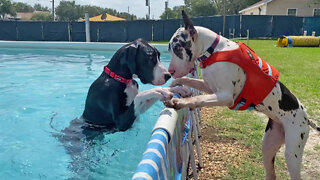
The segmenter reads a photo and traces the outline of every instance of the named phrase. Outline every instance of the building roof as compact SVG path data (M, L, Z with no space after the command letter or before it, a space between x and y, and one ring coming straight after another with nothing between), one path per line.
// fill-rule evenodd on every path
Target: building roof
M246 8L239 11L239 13L241 13L255 8L260 7L266 4L267 4L273 0L263 0L261 1L260 1Z
M103 14L89 18L89 21L101 21L99 22L104 21L122 21L126 20L126 19L114 16L107 13L104 15L107 15L103 18L102 16ZM81 19L80 21L85 21L85 19Z

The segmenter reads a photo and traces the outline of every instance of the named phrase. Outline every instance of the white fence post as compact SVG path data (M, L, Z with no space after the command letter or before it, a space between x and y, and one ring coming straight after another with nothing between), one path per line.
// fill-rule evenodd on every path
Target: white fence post
M90 38L90 26L89 15L87 11L85 14L85 26L86 38L86 42L90 42L91 41Z

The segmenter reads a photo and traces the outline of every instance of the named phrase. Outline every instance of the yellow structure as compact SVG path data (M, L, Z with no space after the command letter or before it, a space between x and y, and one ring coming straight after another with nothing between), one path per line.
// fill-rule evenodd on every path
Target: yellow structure
M103 14L89 18L89 21L95 21L99 22L110 21L125 21L126 19L114 16L107 13L106 14L105 12L105 17L103 17L104 14ZM81 21L85 21L85 19L81 19Z
M277 39L277 46L280 47L319 47L320 41L320 37L308 36L284 36Z

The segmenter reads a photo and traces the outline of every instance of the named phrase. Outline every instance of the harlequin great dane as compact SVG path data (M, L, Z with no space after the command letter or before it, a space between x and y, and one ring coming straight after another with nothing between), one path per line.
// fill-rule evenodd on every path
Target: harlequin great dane
M192 22L186 14L182 12L185 28L179 28L172 37L169 43L169 50L172 55L169 71L175 79L171 85L180 84L189 86L207 93L206 95L201 95L193 97L178 99L174 98L165 103L168 107L172 107L178 109L185 107L196 108L206 106L225 106L237 110L254 109L267 115L269 118L262 144L263 161L266 171L266 179L276 179L274 167L275 156L281 145L285 143L286 148L285 155L287 166L292 180L300 179L300 173L303 150L309 134L309 124L320 132L320 128L309 119L303 106L297 98L278 80L279 76L279 72L254 53L250 48L243 44L233 42L203 27L193 26ZM193 71L194 63L198 59L202 67L202 80L182 77Z

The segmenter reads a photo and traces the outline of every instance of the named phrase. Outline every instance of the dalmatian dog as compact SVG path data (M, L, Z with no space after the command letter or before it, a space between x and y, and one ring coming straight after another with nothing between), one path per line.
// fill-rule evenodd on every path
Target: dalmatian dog
M248 73L244 69L237 64L226 61L221 61L202 67L202 76L203 80L183 77L193 70L195 61L200 58L200 61L213 56L217 57L222 56L234 59L234 55L229 57L227 53L239 48L239 44L217 34L206 28L198 26L194 26L192 22L183 10L182 14L185 26L178 29L172 37L169 43L169 50L172 55L169 70L174 79L171 85L179 84L191 87L207 93L206 94L187 98L173 98L165 103L167 107L172 107L178 109L186 107L193 108L197 108L207 106L225 106L238 108L242 106L241 102L235 107L235 102L246 86L246 81L249 81ZM285 157L289 173L292 180L296 180L301 179L301 164L304 147L308 138L309 132L309 125L320 132L320 128L308 118L305 108L297 98L278 80L276 75L276 79L267 94L259 103L249 107L268 116L269 118L262 144L263 161L266 173L266 179L276 179L274 164L275 156L281 145L285 143ZM253 82L253 86L247 90L255 93L255 89L259 89ZM247 53L253 58L252 51L248 46L245 53ZM256 66L262 68L262 62L259 56ZM267 69L272 70L269 64L265 63Z

